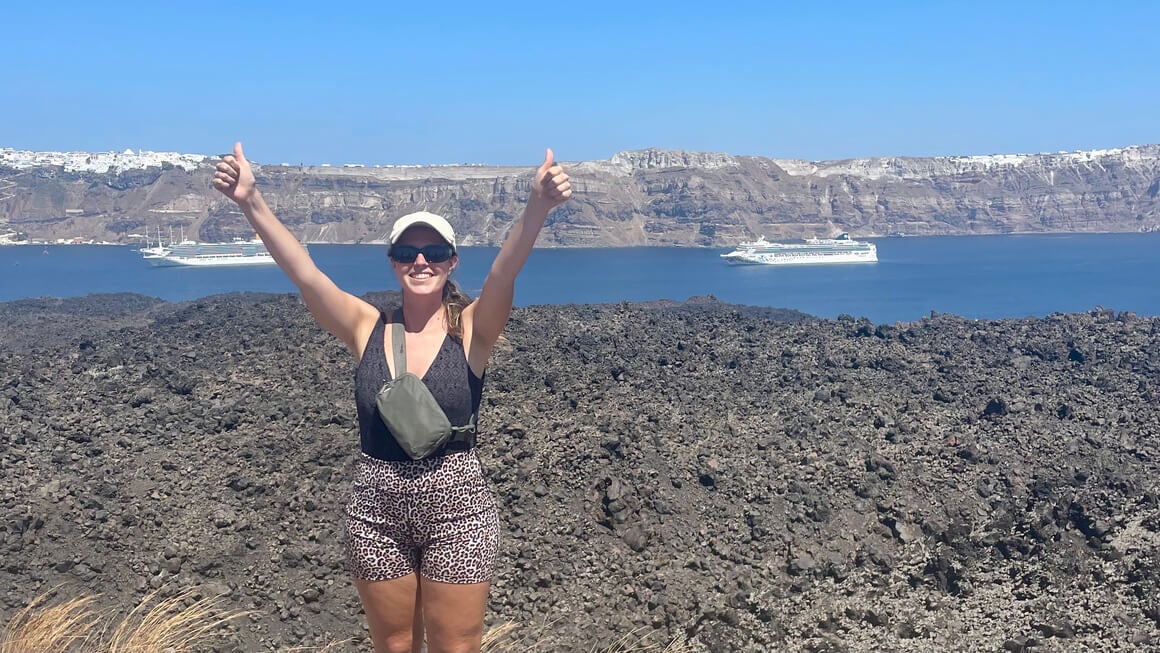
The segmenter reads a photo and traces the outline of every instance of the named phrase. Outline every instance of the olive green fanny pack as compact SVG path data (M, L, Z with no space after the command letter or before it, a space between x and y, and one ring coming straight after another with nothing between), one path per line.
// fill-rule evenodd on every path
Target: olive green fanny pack
M470 423L463 426L452 426L443 410L422 380L416 375L406 371L405 332L401 319L391 324L393 352L394 378L385 383L377 395L376 402L380 417L400 446L412 460L424 459L451 442L473 442L476 430L474 414Z

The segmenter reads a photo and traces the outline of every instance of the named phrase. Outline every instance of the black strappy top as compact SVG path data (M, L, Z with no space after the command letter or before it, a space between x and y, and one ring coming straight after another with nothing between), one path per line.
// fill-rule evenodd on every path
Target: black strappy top
M355 373L355 395L362 452L376 459L394 461L411 460L398 444L380 417L376 403L376 397L380 389L391 377L384 348L384 335L387 316L383 313L371 334ZM462 342L448 334L431 365L422 379L454 427L468 424L477 413L481 402L484 379L475 375L468 364ZM453 451L469 449L470 443L451 443L432 455L437 456Z

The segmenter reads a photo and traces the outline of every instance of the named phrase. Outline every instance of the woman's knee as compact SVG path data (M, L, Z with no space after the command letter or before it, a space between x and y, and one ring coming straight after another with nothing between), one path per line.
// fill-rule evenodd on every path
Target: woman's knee
M428 653L478 653L481 649L481 637L473 636L468 637L452 638L428 639Z
M410 631L386 634L381 637L381 642L375 641L375 653L411 653L415 650L414 646L414 639Z

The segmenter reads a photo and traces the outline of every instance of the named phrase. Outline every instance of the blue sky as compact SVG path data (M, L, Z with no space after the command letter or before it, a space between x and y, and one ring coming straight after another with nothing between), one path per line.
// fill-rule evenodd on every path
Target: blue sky
M0 147L39 150L121 150L126 148L216 154L242 139L251 158L266 163L454 163L537 164L547 144L561 160L604 159L621 150L657 147L818 160L867 156L977 154L1091 149L1160 142L1160 3L1148 2L728 2L587 2L583 3L427 2L57 2L48 0L0 6L5 72L0 79Z

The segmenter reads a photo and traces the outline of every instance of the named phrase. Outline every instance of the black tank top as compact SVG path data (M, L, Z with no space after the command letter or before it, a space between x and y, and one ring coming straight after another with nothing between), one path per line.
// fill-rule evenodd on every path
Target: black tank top
M384 351L384 332L387 319L386 314L381 314L380 319L372 331L355 373L355 396L359 425L361 450L367 455L380 460L397 461L410 460L379 416L376 401L377 394L385 382L391 378ZM454 427L466 425L478 411L481 401L484 379L474 374L467 362L462 342L448 334L431 365L422 379ZM453 451L466 450L472 446L468 443L451 443L432 455L437 456Z

